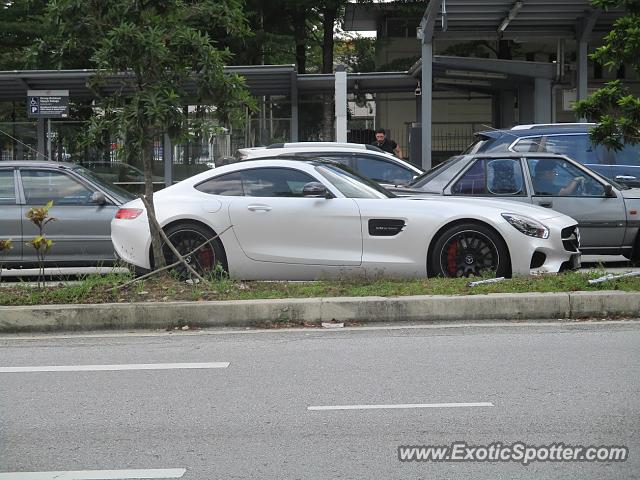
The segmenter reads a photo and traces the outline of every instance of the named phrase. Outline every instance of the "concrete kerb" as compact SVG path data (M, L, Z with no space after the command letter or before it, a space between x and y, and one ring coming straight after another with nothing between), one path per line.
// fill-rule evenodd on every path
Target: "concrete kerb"
M640 316L640 293L632 292L608 291L600 291L596 292L572 292L570 295L570 304L571 318L597 318L620 317L636 317Z
M491 294L487 295L457 296L353 297L231 301L69 305L46 305L40 306L0 307L0 332L61 331L107 329L162 328L185 325L196 327L214 327L218 326L255 327L273 324L316 324L333 320L349 322L383 322L406 321L418 322L504 320L540 320L616 316L637 316L640 312L640 293L608 292L573 292L567 293Z

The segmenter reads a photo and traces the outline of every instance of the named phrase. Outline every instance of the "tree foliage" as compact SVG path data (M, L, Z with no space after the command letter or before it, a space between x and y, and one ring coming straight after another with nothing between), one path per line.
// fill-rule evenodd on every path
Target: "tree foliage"
M232 58L229 50L220 48L207 32L214 29L226 31L229 36L240 37L250 35L240 0L74 0L50 0L47 13L48 19L55 28L55 35L41 46L50 55L69 66L70 59L86 57L98 72L91 82L96 96L97 114L91 118L88 139L98 142L104 139L104 132L108 131L123 139L126 153L142 156L145 175L145 195L150 203L149 215L154 217L152 175L154 141L166 132L177 141L194 132L193 125L187 122L187 104L210 105L210 114L225 124L241 120L245 106L252 103L241 77L224 74L223 67ZM159 234L150 220L156 266L164 265ZM121 79L119 87L112 91L106 80L115 74ZM203 121L196 130L214 129L214 123Z
M575 109L578 115L599 123L591 132L592 141L614 149L621 149L624 143L640 143L640 98L636 97L621 81L617 80L608 83L585 100L577 103ZM640 77L640 0L592 0L592 4L605 10L614 7L624 7L626 14L615 22L610 32L605 36L603 45L596 50L589 58L610 69L615 69L624 64L631 66Z
M30 67L29 47L46 33L46 27L43 17L47 0L0 0L0 46L0 70L26 69Z

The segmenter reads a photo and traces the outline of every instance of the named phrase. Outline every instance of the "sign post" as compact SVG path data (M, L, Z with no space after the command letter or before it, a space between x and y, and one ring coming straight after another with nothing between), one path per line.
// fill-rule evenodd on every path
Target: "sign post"
M50 148L45 150L46 146L44 136L45 127L44 124L45 119L58 118L67 118L69 114L69 90L28 90L27 95L27 108L28 118L34 118L38 119L38 125L37 129L38 133L38 160L45 160L50 154ZM50 122L47 129L50 131Z

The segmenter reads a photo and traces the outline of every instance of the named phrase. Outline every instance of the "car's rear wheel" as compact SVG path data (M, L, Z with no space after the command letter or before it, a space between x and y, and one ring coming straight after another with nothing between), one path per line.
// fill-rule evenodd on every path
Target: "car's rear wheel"
M441 233L438 237L432 250L431 259L431 272L438 276L455 277L483 276L487 275L506 276L510 275L510 261L507 247L503 239L495 232L483 225L472 223L455 225Z
M183 223L173 225L165 230L166 235L178 252L185 257L186 262L197 272L201 275L207 275L213 273L227 270L226 260L224 250L219 239L216 239L189 256L188 254L216 235L212 231L201 225L193 223ZM163 244L163 252L168 265L177 261L176 257L167 244ZM178 274L180 278L187 278L191 275L185 264L180 264L173 270Z

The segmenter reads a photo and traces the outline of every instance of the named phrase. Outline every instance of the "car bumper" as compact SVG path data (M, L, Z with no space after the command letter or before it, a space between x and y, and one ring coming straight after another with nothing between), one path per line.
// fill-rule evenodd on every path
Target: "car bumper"
M150 269L150 264L149 251L151 242L146 213L144 213L135 219L113 219L111 225L111 236L116 256L123 261L137 267L145 269Z
M536 238L531 240L530 236L526 242L520 243L511 251L512 271L514 275L524 275L548 273L556 273L567 270L574 270L580 268L581 262L581 255L579 249L579 231L576 224L560 223L556 224L552 221L546 223L550 230L549 238L545 239Z

